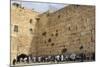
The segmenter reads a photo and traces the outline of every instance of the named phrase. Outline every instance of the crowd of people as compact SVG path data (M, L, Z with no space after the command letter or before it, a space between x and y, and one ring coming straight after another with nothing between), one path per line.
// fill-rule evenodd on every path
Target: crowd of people
M83 53L77 54L73 53L71 54L65 54L55 55L41 56L35 56L23 54L20 54L20 55L15 58L17 59L13 59L13 65L20 63L40 63L51 62L55 62L53 63L58 62L58 63L61 62L74 61L79 62L90 61L88 60L92 61L90 60L95 60L95 53L91 53L90 55L87 55Z

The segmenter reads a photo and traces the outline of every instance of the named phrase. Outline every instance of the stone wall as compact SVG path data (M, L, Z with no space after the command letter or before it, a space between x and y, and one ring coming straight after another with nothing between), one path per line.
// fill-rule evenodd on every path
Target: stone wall
M17 7L15 6L11 6L11 63L13 59L17 57L17 55L23 54L27 54L27 55L31 54L34 56L50 55L54 55L68 53L90 53L95 52L95 6L76 5L75 5L69 5L57 11L52 13L46 12L42 14L39 14L39 13L26 8Z
M11 63L12 61L12 60L18 56L18 55L23 54L29 55L27 54L29 54L29 50L31 46L30 47L32 39L33 35L34 36L33 32L34 34L34 29L36 21L36 18L39 13L26 8L18 7L12 5L11 8Z
M50 13L46 12L40 15L35 28L35 37L34 35L33 40L31 44L32 48L30 50L30 54L38 56L45 55L53 55L67 53L90 53L95 52L95 7L93 6L77 5L70 5L68 6L63 8L53 13ZM33 49L34 49L33 47L37 48L36 49L36 53L34 53Z

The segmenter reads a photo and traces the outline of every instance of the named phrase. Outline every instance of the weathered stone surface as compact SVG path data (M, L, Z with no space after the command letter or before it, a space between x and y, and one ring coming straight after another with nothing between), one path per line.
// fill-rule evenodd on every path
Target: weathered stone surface
M11 63L13 59L17 57L17 55L22 54L23 53L28 55L29 53L29 52L31 45L32 37L34 36L33 32L34 34L34 30L36 22L36 18L39 13L28 9L22 9L21 7L11 6ZM17 26L17 30L19 31L13 31L15 30L15 26Z
M40 14L36 12L26 9L24 9L12 6L11 9L11 63L13 59L17 57L16 56L23 53L28 55L31 54L34 56L49 55L53 55L65 53L88 53L95 52L95 6L87 6L83 5L77 6L73 5L69 5L69 6L63 8L53 13L50 13L46 12L42 14ZM18 32L14 31L14 26L17 25L18 27ZM66 52L65 50L66 48Z
M57 11L53 13L46 13L39 15L40 19L37 23L36 25L35 32L37 33L33 39L34 40L36 40L32 42L32 45L36 44L36 48L37 50L36 54L32 53L34 55L51 55L62 54L62 50L65 48L67 49L66 53L82 53L80 52L90 53L95 51L94 47L95 43L95 33L92 32L95 30L95 7L93 6L87 6L81 5L79 6L72 5L68 6ZM44 32L46 32L46 35L44 36L41 34ZM49 41L48 43L48 39L51 39L50 43ZM30 53L33 49L31 47ZM79 48L82 46L82 49ZM93 41L90 40L93 39ZM52 44L53 42L53 46Z

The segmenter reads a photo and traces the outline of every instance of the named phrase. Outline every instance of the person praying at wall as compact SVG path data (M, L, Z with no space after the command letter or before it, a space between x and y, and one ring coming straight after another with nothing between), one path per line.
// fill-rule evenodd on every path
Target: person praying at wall
M16 63L16 59L13 59L13 65L17 64Z

